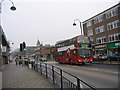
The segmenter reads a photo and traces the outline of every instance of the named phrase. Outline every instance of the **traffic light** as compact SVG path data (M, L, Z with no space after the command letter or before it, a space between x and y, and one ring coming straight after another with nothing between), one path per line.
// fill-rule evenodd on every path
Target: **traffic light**
M21 42L20 47L20 51L23 51L23 44Z
M20 51L22 51L26 49L26 43L24 42L22 43L20 43Z
M26 47L26 43L24 41L23 43L23 49L27 48Z
M51 49L50 52L53 53L56 51L53 49Z

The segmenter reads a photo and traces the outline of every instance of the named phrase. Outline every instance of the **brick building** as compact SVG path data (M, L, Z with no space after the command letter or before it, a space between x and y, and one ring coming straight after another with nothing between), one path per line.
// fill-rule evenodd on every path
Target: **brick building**
M95 54L104 54L108 55L106 54L116 53L120 55L120 3L117 4L110 8L94 16L83 22L83 27L84 35L88 36L92 42L92 44L94 48Z
M40 44L40 41L38 39L36 46L37 44L37 49L36 47L34 54L36 55L34 56L40 57L44 57L48 59L49 60L53 60L55 55L54 54L55 52L50 51L53 50L55 51L55 46L51 46L50 44L44 44L46 45Z

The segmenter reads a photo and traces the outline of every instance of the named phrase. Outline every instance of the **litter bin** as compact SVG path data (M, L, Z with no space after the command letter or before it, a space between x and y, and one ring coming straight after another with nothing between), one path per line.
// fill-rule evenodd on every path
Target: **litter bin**
M31 65L30 61L28 67L31 68L32 68L32 63Z
M29 64L29 68L32 68L32 66L33 65Z

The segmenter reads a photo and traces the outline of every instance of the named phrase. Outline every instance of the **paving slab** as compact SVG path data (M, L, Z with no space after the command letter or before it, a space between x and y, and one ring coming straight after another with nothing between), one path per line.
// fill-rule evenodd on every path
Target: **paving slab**
M58 88L53 84L51 84L53 83L48 80L50 79L45 78L45 76L43 75L39 75L41 74L35 71L36 70L31 69L26 66L21 66L23 65L17 66L14 64L9 64L5 66L2 73L2 88Z

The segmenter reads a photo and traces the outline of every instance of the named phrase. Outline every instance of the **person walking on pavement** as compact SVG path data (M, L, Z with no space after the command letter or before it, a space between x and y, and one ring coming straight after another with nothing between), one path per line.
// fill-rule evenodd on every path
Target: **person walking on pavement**
M19 59L19 65L21 65L21 59Z
M16 65L18 64L18 58L15 59Z

